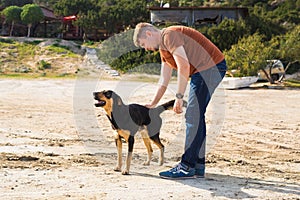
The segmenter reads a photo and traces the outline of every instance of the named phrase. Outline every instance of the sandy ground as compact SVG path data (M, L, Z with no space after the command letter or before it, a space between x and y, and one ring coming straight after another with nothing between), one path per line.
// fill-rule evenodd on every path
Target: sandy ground
M258 89L224 90L218 89L207 110L208 138L207 173L204 179L181 180L175 181L162 179L157 176L160 171L168 169L177 163L183 151L184 137L184 114L178 115L169 110L162 114L164 123L161 132L161 138L166 147L166 163L162 166L158 165L158 149L154 146L154 157L150 166L142 166L147 155L141 137L137 136L131 168L131 175L125 176L113 171L116 161L116 153L111 126L102 109L93 107L92 91L104 89L113 89L119 93L127 103L132 102L144 104L149 102L156 88L155 83L131 82L119 80L112 81L90 80L17 80L1 79L0 84L0 195L1 199L162 199L300 199L300 91L293 89L276 90L272 89ZM172 84L162 102L173 99ZM128 147L124 144L124 153Z

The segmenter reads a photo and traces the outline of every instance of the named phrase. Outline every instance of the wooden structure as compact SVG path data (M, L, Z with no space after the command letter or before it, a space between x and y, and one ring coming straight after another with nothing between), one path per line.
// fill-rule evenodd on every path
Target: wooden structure
M62 38L65 39L82 39L84 34L82 28L73 24L77 19L77 16L75 15L70 15L72 16L67 16L63 17L62 21L63 29Z
M53 10L50 9L46 7L40 6L41 9L43 13L44 17L44 21L40 22L40 25L44 24L43 29L43 34L39 36L48 37L52 37L56 34L58 34L57 29L57 27L59 27L61 23L61 17L54 14Z
M149 9L150 11L151 23L156 24L163 24L167 23L174 24L181 24L190 26L194 25L209 24L219 24L222 20L226 18L236 20L248 16L248 9L243 7L172 7L168 8L158 7L150 7Z

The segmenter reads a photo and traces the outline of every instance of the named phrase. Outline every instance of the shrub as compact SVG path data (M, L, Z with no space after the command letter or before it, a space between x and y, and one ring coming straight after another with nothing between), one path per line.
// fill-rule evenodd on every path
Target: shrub
M42 59L39 63L39 65L38 69L40 70L51 69L51 64L43 60Z

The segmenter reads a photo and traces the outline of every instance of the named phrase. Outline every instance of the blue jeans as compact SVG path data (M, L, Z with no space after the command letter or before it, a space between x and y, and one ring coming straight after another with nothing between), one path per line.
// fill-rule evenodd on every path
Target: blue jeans
M181 162L187 165L192 168L205 168L205 147L206 131L205 112L212 95L219 84L222 80L225 75L227 67L225 59L222 62L211 68L201 72L196 73L191 76L190 87L188 102L187 108L185 116L186 122L186 130L185 151L181 158Z

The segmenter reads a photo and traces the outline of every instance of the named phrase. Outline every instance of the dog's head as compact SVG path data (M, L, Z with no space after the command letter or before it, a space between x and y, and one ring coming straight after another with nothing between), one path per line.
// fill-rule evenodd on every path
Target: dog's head
M112 105L112 97L113 91L109 90L105 90L100 92L95 92L93 93L94 97L95 100L98 101L95 105L97 107L103 107L109 105L109 104Z
M111 112L112 111L114 106L118 106L123 105L123 103L121 99L116 93L111 90L106 90L99 92L95 92L93 93L94 97L94 99L98 102L94 104L96 107L103 107L107 112Z

